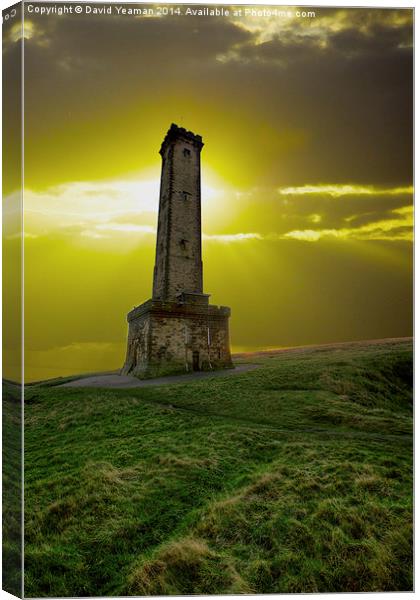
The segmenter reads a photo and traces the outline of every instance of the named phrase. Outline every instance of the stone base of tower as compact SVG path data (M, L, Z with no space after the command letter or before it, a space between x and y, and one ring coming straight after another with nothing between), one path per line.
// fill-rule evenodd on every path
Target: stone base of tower
M229 326L230 308L208 305L208 296L201 294L182 294L179 302L165 302L157 300L150 300L132 310L127 317L129 328L126 360L121 374L135 376L141 379L195 371L208 371L233 367L230 350L229 335Z

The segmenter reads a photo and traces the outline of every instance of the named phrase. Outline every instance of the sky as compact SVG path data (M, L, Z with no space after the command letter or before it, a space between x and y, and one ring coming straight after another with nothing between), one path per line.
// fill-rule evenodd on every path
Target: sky
M124 363L128 311L151 296L159 188L161 142L172 121L203 136L202 175L204 291L211 294L211 303L231 306L231 342L233 352L355 340L405 336L412 334L412 11L400 9L312 9L316 16L299 18L294 7L280 7L291 16L263 17L237 16L233 6L225 17L157 16L155 6L153 15L26 15L24 26L25 66L25 369L27 381L118 368ZM10 169L5 185L4 210L6 221L17 222L19 173ZM17 69L21 32L17 25L8 28L3 51L6 75ZM19 152L11 126L6 132L11 160ZM13 233L3 241L11 256L18 241ZM6 93L5 100L12 111L13 93Z

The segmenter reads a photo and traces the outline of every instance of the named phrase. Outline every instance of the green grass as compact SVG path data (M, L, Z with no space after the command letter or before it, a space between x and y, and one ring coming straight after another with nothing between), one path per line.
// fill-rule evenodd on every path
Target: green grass
M22 420L21 387L8 381L3 381L2 390L2 473L2 531L3 535L2 552L2 585L3 589L14 595L21 596L22 588L22 491Z
M26 528L25 533L25 594L31 596L152 595L169 594L379 591L412 590L412 348L409 340L312 348L250 357L262 366L250 372L161 387L113 390L32 386L26 390L25 429Z

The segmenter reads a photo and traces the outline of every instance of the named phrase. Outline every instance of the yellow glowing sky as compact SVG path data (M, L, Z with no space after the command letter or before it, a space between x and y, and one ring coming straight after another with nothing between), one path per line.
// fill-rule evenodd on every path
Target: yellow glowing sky
M233 350L240 350L411 335L412 258L412 13L408 10L350 9L317 9L315 19L216 18L81 16L45 17L25 16L25 287L26 379L35 380L81 372L117 369L124 361L127 311L151 296L160 171L159 146L172 121L202 135L205 143L202 155L204 284L214 303L232 307L231 334ZM5 179L4 218L6 229L5 248L11 257L18 247L18 168ZM6 73L16 69L21 32L14 27L6 30L4 56ZM12 158L18 151L11 118L4 134ZM12 114L13 93L4 99Z

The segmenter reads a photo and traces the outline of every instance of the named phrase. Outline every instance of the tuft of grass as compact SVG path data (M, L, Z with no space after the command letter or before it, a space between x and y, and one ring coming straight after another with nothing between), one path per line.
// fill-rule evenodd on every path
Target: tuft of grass
M249 593L253 591L242 579L228 560L212 551L204 541L196 538L184 538L179 541L172 542L165 546L155 558L146 561L140 566L134 570L129 579L128 592L132 595L164 595L179 594L179 589L188 589L193 594L242 593Z
M25 595L32 597L63 596L386 591L412 590L412 419L411 342L395 341L298 350L251 357L262 364L259 369L238 375L149 388L103 390L30 386L25 413L25 499Z

